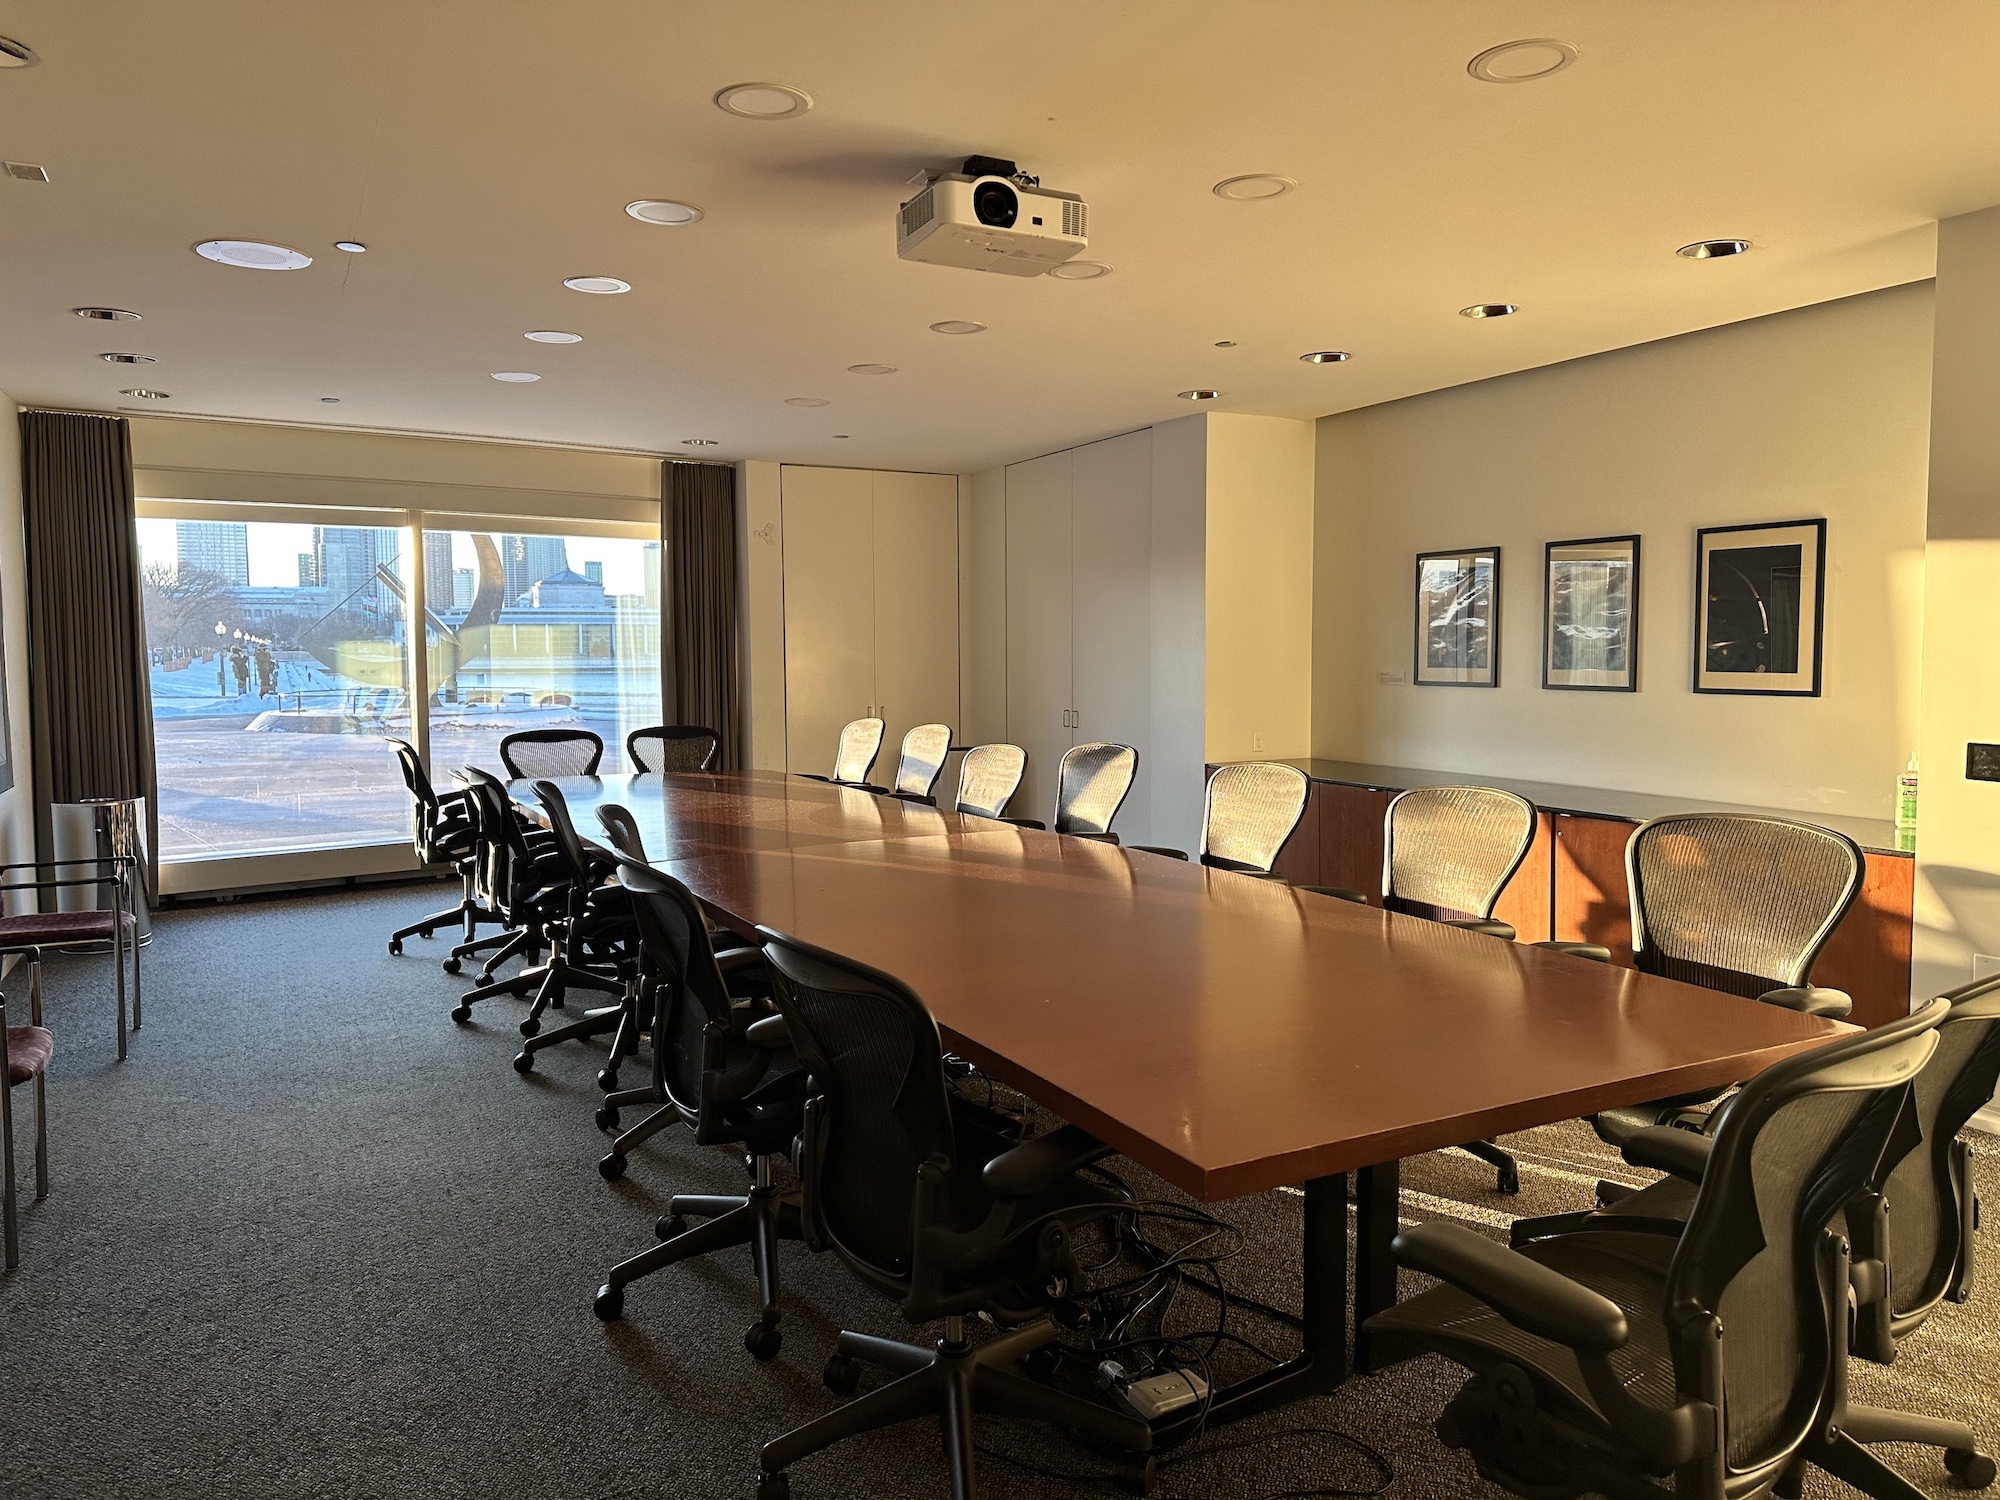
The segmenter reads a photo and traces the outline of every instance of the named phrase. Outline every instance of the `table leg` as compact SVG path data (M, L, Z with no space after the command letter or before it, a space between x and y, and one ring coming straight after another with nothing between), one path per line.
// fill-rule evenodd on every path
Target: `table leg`
M1366 1332L1366 1319L1394 1305L1397 1299L1397 1267L1389 1245L1399 1229L1400 1163L1393 1161L1360 1170L1357 1181L1356 1292L1354 1314L1354 1369L1360 1373L1374 1373L1405 1357Z

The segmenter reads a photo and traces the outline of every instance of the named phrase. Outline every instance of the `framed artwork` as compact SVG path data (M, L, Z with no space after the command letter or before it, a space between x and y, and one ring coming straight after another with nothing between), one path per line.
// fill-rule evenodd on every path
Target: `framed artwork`
M1545 551L1545 599L1542 686L1551 690L1636 691L1636 638L1640 576L1640 536L1634 535L1546 543Z
M1422 553L1417 555L1415 672L1414 684L1494 687L1498 684L1500 548L1494 547L1446 552Z
M1826 521L1822 519L1698 530L1694 690L1698 692L1814 696L1821 692Z

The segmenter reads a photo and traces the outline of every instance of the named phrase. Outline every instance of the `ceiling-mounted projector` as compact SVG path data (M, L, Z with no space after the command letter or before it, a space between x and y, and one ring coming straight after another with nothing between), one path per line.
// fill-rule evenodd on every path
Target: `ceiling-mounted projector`
M1038 179L1017 171L1013 162L982 156L967 157L962 172L932 175L920 192L899 208L897 254L902 259L1021 276L1038 276L1086 249L1088 208L1077 195L1041 188Z

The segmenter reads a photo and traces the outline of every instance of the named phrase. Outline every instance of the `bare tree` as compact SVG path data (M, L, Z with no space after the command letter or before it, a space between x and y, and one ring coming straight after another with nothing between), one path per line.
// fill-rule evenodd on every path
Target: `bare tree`
M199 568L156 562L143 568L142 589L148 641L151 648L197 650L213 648L218 641L213 630L217 622L238 626L237 608L228 579Z

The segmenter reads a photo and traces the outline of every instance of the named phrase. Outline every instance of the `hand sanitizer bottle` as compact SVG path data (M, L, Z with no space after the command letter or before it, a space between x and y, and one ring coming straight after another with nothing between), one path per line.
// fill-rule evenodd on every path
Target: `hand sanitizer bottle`
M1904 771L1897 778L1896 820L1898 829L1913 829L1917 823L1918 793L1918 760L1913 752Z

